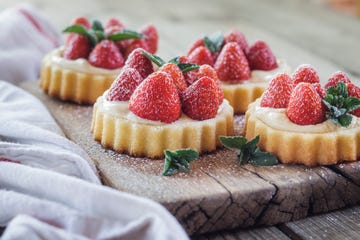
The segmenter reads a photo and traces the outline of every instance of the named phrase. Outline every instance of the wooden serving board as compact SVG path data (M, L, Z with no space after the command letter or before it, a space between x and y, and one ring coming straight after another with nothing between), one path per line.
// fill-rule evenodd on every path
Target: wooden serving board
M204 155L198 160L191 164L191 174L182 173L169 177L161 176L164 160L152 160L144 158L134 158L103 148L98 142L94 141L90 129L92 114L92 106L81 106L52 99L42 92L37 82L27 82L21 86L40 99L47 107L57 121L67 137L76 143L87 152L96 165L105 184L116 189L155 200L165 206L179 221L189 234L202 233L225 229L263 225L272 225L303 218L310 215L329 211L360 203L360 162L347 163L329 167L321 167L311 168L300 165L279 165L270 167L238 166L236 152L225 149L220 149L213 153ZM241 129L243 122L243 116L236 116L235 121L237 133Z

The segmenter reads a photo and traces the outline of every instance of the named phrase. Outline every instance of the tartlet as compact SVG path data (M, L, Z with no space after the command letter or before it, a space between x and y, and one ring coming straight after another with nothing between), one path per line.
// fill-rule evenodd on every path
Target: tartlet
M206 36L194 42L189 51L187 56L190 62L200 64L208 64L214 67L218 74L219 79L221 80L224 96L233 107L235 113L245 113L249 104L259 97L264 91L272 77L279 73L285 72L290 73L290 68L284 59L276 59L269 47L264 41L256 41L253 45L249 46L245 37L242 33L236 30L232 30L223 36L221 33L215 33L210 36Z
M344 78L337 77L344 74L335 73L330 79L327 85L327 91L325 96L322 89L318 88L319 84L310 81L306 82L293 82L294 85L290 95L288 101L281 101L287 98L284 93L278 96L269 96L270 93L275 94L272 90L267 89L263 96L250 105L245 115L244 134L248 140L258 135L260 136L259 147L264 150L275 154L282 163L297 163L309 166L338 164L343 161L356 161L360 155L360 112L356 110L351 112L345 112L351 119L351 121L343 125L342 121L331 115L329 106L327 101L331 102L329 96L333 90L339 88L338 82L344 82ZM360 96L360 88L354 85L349 81L342 86L346 86L350 96L359 100ZM283 89L285 87L284 81L280 84ZM329 91L330 86L334 88ZM279 86L272 89L280 88ZM271 103L267 99L271 99Z
M126 60L132 51L138 47L142 47L152 52L156 52L157 48L158 37L156 28L152 25L148 25L141 29L139 33L134 31L126 30L123 24L115 18L111 18L104 27L100 22L95 20L92 24L85 18L79 17L74 20L72 25L63 31L69 34L64 45L52 51L46 55L42 61L40 75L40 87L50 96L81 104L93 104L99 96L103 94L105 90L109 88L115 78L120 72Z
M91 127L95 140L100 142L104 147L133 156L139 157L160 158L164 156L164 150L173 150L187 148L195 149L200 153L213 151L220 145L219 136L224 135L233 135L233 109L220 93L218 83L210 77L210 73L205 73L191 85L187 86L180 68L175 63L169 63L142 79L137 72L137 64L128 66L126 65L109 90L99 97L94 105L93 117ZM141 57L141 50L135 50L137 61L142 62L141 67L153 64L143 55Z

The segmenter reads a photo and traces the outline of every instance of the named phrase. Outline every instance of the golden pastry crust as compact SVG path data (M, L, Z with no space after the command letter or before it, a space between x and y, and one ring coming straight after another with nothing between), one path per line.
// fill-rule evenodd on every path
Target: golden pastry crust
M282 163L300 163L308 166L325 165L329 165L336 164L343 161L356 161L360 154L360 127L346 129L342 128L337 131L329 131L321 133L317 132L305 132L282 130L270 126L256 116L256 107L260 105L260 101L256 101L250 105L245 117L244 134L247 139L251 139L260 134L260 139L259 146L261 149L275 154Z
M46 56L42 62L40 76L40 86L50 96L59 98L62 100L72 101L81 104L93 104L99 96L101 96L111 85L120 70L115 74L94 73L94 71L87 71L86 68L79 70L75 70L68 66L63 66L49 61L50 56L54 54L52 51L50 54Z
M219 136L224 135L233 135L234 131L233 126L233 110L226 100L223 104L222 109L215 118L202 121L191 120L186 122L186 124L177 124L181 119L171 124L154 125L144 122L134 121L113 113L104 110L103 106L103 97L100 97L94 105L93 116L91 128L95 140L100 142L104 147L113 149L118 152L123 152L133 156L139 157L160 158L164 156L164 149L173 150L184 148L191 148L196 149L199 153L213 151L220 145Z
M267 82L257 83L248 83L244 82L246 83L230 84L226 84L222 83L222 86L224 94L224 98L228 100L230 104L234 109L235 114L236 113L245 113L248 108L248 105L253 102L262 95L262 94L265 90L268 84Z

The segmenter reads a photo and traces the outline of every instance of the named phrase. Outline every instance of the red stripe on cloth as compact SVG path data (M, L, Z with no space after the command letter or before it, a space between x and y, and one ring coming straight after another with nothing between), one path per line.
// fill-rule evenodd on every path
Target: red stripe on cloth
M53 46L56 47L58 46L58 41L53 37L48 34L43 30L41 26L32 15L27 12L26 10L19 8L19 12L36 28L38 32L48 39L51 43L52 41Z
M20 163L22 162L19 161L11 160L4 158L0 158L0 161L7 162Z

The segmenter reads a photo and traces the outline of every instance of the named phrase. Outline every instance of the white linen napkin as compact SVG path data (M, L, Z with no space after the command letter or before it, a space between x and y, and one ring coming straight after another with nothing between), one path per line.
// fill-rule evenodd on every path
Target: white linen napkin
M173 216L160 205L152 201L117 191L100 185L95 168L88 156L83 150L60 134L60 130L45 107L37 99L26 92L4 81L0 81L0 226L8 225L1 239L169 239L187 239L187 235ZM1 158L12 160L21 163L3 162Z
M60 34L44 16L29 4L24 4L13 8L6 9L0 13L0 24L1 28L0 35L0 79L8 81L17 84L22 81L31 80L37 80L39 76L40 62L45 54L55 47L59 46L61 39Z

